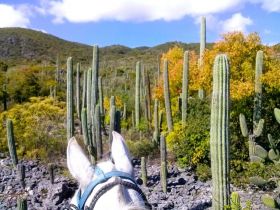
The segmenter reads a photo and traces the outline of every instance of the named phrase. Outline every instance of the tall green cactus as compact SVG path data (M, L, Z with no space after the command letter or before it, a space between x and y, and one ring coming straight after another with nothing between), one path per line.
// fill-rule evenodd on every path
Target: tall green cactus
M84 143L86 146L89 146L90 142L89 141L89 137L87 123L87 112L85 108L83 108L81 114L82 131L83 135Z
M99 66L99 58L98 47L99 46L95 45L93 47L93 53L92 70L92 76L91 93L91 108L93 113L94 108L98 102L98 84Z
M2 94L3 96L2 95L3 101L3 110L6 111L7 109L7 101L8 95L6 85L5 83L3 86Z
M168 129L168 133L169 132L173 131L173 124L172 117L171 106L170 97L169 84L168 67L168 62L166 58L164 61L164 70L163 74L164 78L164 97L165 101L166 117Z
M146 95L147 107L148 121L150 124L151 118L151 94L150 83L150 79L149 74L146 70L145 80L146 80Z
M187 117L187 113L188 95L188 81L189 63L189 52L187 51L185 51L184 56L183 73L182 90L182 125L186 123Z
M118 110L116 110L115 113L115 117L114 130L119 133L121 133L121 112Z
M256 57L255 77L255 90L254 107L253 120L254 124L254 128L256 127L258 123L261 118L261 114L262 98L262 83L261 79L263 70L263 51L258 51Z
M104 116L104 108L103 103L104 105L103 96L103 91L102 78L100 75L98 78L98 84L99 98L100 112L101 116Z
M6 124L7 132L7 137L9 152L14 166L15 168L18 163L18 159L16 149L14 135L13 128L13 124L12 120L8 119L7 120Z
M141 175L143 182L143 184L146 188L147 184L147 175L146 162L145 157L141 157Z
M160 147L161 163L161 171L160 175L161 179L161 183L163 191L165 194L167 191L167 172L166 155L166 141L165 136L162 135L160 138Z
M23 164L18 164L17 167L17 175L19 182L20 182L23 189L25 188L25 176L26 178L25 173L25 165Z
M159 132L160 134L159 127L159 123L158 108L158 99L155 99L154 104L154 126L153 141L158 144L160 135Z
M124 103L123 108L123 110L122 119L125 120L127 119L127 108L126 103Z
M81 106L80 99L80 63L77 63L76 76L76 110L78 117L79 121L81 118L81 109L80 104Z
M53 163L49 163L48 166L48 170L50 178L51 185L52 184L54 184L54 181L55 177L54 179L55 175L55 165Z
M109 140L110 146L113 140L112 130L113 131L114 131L115 125L115 114L116 110L115 103L115 97L113 96L111 96L110 103L110 120L109 135Z
M200 33L200 50L199 65L199 69L203 64L203 59L206 43L206 18L204 17L201 18ZM200 99L204 99L205 95L205 92L203 88L201 87L198 92L198 95Z
M88 126L91 133L91 124L92 120L91 116L92 112L91 100L92 88L91 89L92 85L92 70L89 68L87 72L87 89L86 93L87 97L86 101L87 101L87 116Z
M212 203L213 209L218 210L223 210L225 206L230 204L229 194L230 196L229 171L229 114L230 110L229 103L230 98L229 93L229 65L228 60L226 55L218 55L215 59L214 65L213 76L213 91L212 95L211 118L210 145L211 157L211 166L213 187L212 198Z
M82 108L86 108L87 106L87 71L86 69L83 73L83 85L82 100Z
M67 60L67 139L70 140L70 138L74 136L74 111L73 106L74 102L73 95L73 64L72 57L69 57Z
M96 142L97 156L97 160L100 160L102 158L103 152L102 138L101 131L101 124L100 107L98 103L95 107L94 118L95 135Z
M140 121L140 80L141 82L140 77L141 63L138 61L136 64L136 74L135 91L135 126L138 128Z

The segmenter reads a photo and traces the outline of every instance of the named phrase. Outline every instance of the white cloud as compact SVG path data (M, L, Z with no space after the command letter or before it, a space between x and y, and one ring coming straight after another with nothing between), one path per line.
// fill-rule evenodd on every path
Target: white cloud
M280 0L250 0L251 3L260 4L261 4L261 7L265 10L271 12L280 12Z
M54 22L62 22L66 20L70 22L92 22L103 20L132 21L140 22L159 20L171 21L180 19L187 15L196 17L198 16L218 13L231 10L242 5L244 1L240 0L213 0L209 1L201 0L131 0L78 0L49 0L51 1L42 0L43 5L47 7L46 11L55 17Z
M26 10L26 8L21 7L17 7L17 8L13 6L5 4L0 4L0 27L27 27L30 23L30 21L28 17L28 13Z
M245 17L240 13L236 13L232 15L232 17L224 21L221 21L221 24L223 32L240 31L244 32L245 34L247 31L247 26L252 25L253 23L253 22L249 17Z

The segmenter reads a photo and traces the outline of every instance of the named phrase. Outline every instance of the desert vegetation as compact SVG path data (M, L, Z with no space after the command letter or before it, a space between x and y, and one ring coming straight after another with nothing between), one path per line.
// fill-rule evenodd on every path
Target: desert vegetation
M6 58L0 59L0 85L2 89L0 96L2 103L0 117L2 124L0 128L0 154L5 157L9 153L12 158L14 166L18 165L18 159L38 159L44 163L58 164L65 159L67 140L75 135L94 163L102 158L107 151L112 140L111 131L118 131L124 136L134 158L141 159L141 176L145 187L148 177L146 166L147 160L158 160L161 166L160 170L162 191L167 192L168 166L177 165L181 170L189 169L202 181L212 180L212 209L251 209L250 204L241 207L239 193L230 193L230 184L242 188L254 185L258 190L277 191L278 195L280 179L279 168L280 155L279 150L280 96L280 73L279 45L265 47L257 33L245 34L238 32L224 34L216 43L206 45L205 19L202 19L200 45L177 44L173 46L167 45L152 49L130 49L114 46L110 52L119 52L110 54L108 49L99 49L96 44L92 50L77 44L76 52L68 53L69 45L63 45L64 55L49 49L44 60L43 53L35 63L36 56L32 56L33 61ZM277 197L263 194L262 200L265 205L272 208L278 208ZM39 51L44 49L39 44L43 42L38 35L35 39ZM62 41L49 37L49 42L62 44Z

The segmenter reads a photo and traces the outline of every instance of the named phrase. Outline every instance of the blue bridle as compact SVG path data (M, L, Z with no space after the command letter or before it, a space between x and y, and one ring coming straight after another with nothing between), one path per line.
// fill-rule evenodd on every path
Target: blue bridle
M87 200L91 194L93 190L96 186L109 180L110 178L115 177L119 177L119 178L131 181L133 184L137 186L137 184L134 179L130 174L124 172L118 171L113 171L106 173L104 173L102 169L97 166L95 166L94 169L94 174L98 178L89 183L84 192L81 195L81 189L79 189L77 196L77 202L78 206L76 206L77 209L82 210L83 210L84 207Z

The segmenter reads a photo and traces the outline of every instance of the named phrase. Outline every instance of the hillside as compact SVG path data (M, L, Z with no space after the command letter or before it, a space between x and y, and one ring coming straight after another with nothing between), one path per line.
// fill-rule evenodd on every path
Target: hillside
M20 65L28 63L46 63L55 64L58 55L62 64L66 57L71 56L77 61L81 62L86 65L90 62L92 53L91 46L64 40L49 34L34 30L19 28L0 28L0 60L8 64L9 66ZM178 45L186 49L199 51L199 43L186 44L181 42L169 42L153 47L148 47L144 46L135 48L131 48L120 45L115 45L104 47L100 49L101 68L132 68L135 64L137 60L143 60L146 65L152 68L156 66L158 55L167 51L171 46Z

